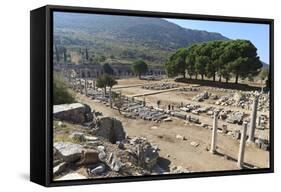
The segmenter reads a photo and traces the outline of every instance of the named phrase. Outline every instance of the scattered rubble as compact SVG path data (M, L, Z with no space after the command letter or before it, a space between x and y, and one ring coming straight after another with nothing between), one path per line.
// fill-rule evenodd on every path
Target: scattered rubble
M142 87L143 89L156 90L164 90L168 89L177 88L178 86L178 84L170 83L157 83L155 84L143 85Z
M196 92L200 90L199 88L187 87L183 87L179 89L179 91L188 92Z
M159 156L158 151L158 147L154 145L154 146L150 143L147 140L147 139L139 137L136 137L131 140L130 144L133 144L134 146L132 150L133 153L136 158L137 165L147 169L150 170L151 170L154 165L156 165Z
M117 158L116 154L111 152L112 153L106 154L104 151L99 153L102 155L99 155L100 160L105 163L106 163L107 167L108 165L112 171L118 172L121 168L123 165L119 159Z
M199 145L200 144L194 141L193 141L189 144L194 147L198 147Z
M162 79L162 76L158 75L153 75L151 76L142 76L143 81L144 80L147 80L158 81Z
M191 99L194 101L200 102L204 101L204 100L209 98L210 94L209 93L205 91L205 92L199 94L193 98Z
M255 92L249 92L235 91L237 92L230 93L226 95L220 97L215 103L216 105L227 106L240 107L244 109L251 109L253 101L253 97L257 96L258 94L259 98L258 111L262 111L264 112L269 111L269 95L267 94L262 94Z
M131 175L143 174L144 172L152 174L152 169L157 163L159 155L158 152L158 146L152 144L145 138L140 137L136 137L131 139L127 138L123 144L125 147L122 149L116 145L115 146L101 137L97 137L98 139L103 145L95 146L90 146L83 142L81 142L87 145L76 144L68 142L60 142L54 144L54 158L57 159L60 157L58 153L63 157L58 165L54 167L53 171L56 178L62 179L64 178L68 178L68 175L75 177L75 175L70 175L76 169L72 170L71 167L85 167L87 173L86 178L96 176L105 176L114 172L118 175L122 175L124 171L128 174ZM71 173L67 174L69 170Z
M174 166L169 170L165 170L158 165L159 155L159 150L158 146L151 143L145 137L127 137L121 122L115 118L111 117L104 117L91 110L89 106L81 103L73 103L75 104L58 105L54 106L54 119L59 121L55 126L64 127L64 121L77 124L87 125L91 130L73 132L68 135L72 142L58 142L54 143L53 153L54 165L53 172L56 178L61 180L70 178L79 179L97 177L142 175L160 173L187 173L191 171L180 166ZM173 104L171 109L169 105L168 111L159 107L146 106L145 102L135 100L135 99L124 98L120 110L126 118L139 118L149 121L161 122L168 122L172 121L176 118L181 119L185 122L195 123L196 126L212 130L212 126L206 123L201 123L198 116L203 113L208 117L213 118L215 112L219 112L218 118L228 123L237 124L242 124L247 117L243 112L227 110L216 107L206 107L203 105L193 104L189 104L177 106ZM208 99L215 101L209 101L221 106L236 106L244 108L250 107L252 100L253 92L226 92L228 95L221 96L205 91L193 97L192 101L202 102ZM179 86L178 84L168 83L157 83L143 86L141 88L152 90L162 90L175 88ZM87 95L107 105L109 97L101 91L89 90ZM241 137L241 130L228 130L224 123L218 132L231 136L238 141ZM262 150L269 150L270 146L269 141L261 138L256 138L255 145ZM267 95L260 95L259 110L266 110L269 106L263 103L269 103ZM267 117L261 115L258 119L258 123L260 127L268 121ZM202 149L205 145L192 140L186 144L195 148L202 145ZM199 91L199 88L181 88L180 91ZM177 134L176 139L184 141L187 137ZM160 127L152 126L151 129L155 130ZM77 172L81 169L87 172ZM117 105L113 102L115 110ZM174 106L179 107L174 110ZM166 156L170 158L170 153Z
M244 112L241 112L237 111L239 112L234 112L230 115L227 117L226 122L234 124L237 124L242 125L244 116Z

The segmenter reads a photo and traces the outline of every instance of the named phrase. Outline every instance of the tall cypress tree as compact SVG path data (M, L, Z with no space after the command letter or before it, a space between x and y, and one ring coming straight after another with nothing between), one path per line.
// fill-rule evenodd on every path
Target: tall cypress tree
M85 55L86 61L88 61L89 57L88 52L88 48L86 46Z
M56 60L58 64L60 60L60 58L59 51L57 45L55 45L55 50Z

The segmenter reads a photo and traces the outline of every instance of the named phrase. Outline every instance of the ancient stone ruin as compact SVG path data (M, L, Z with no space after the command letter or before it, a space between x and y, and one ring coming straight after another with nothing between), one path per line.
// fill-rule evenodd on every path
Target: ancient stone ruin
M82 126L80 130L71 132L67 131L64 137L66 141L58 141L53 144L53 172L56 180L60 180L66 178L85 178L115 176L125 176L149 174L153 174L157 168L154 167L159 167L158 162L159 155L157 146L151 143L145 137L137 137L131 138L127 137L122 124L119 120L111 117L95 116L90 115L91 109L86 105L78 103L66 105L57 106L54 112L58 126L66 128L65 122L72 124ZM91 126L85 126L85 122L87 122L91 119ZM66 119L66 114L70 116ZM78 114L78 117L73 117ZM88 116L92 118L87 119Z
M91 112L91 108L88 105L79 103L71 103L73 104L68 104L54 105L53 108L53 117L54 119L58 119L64 121L66 121L74 123L81 124L92 121L93 120L93 116Z
M98 119L97 119L95 128L92 129L94 135L107 139L112 143L116 143L116 141L118 141L122 142L125 138L125 132L123 128L122 123L118 120L114 118L110 117L102 117Z
M177 88L178 86L178 84L170 83L154 83L156 84L143 85L142 87L143 89L156 90L164 90L168 89Z
M158 147L154 145L154 146L150 143L148 142L146 138L140 137L136 137L132 139L131 138L130 143L133 147L131 152L135 158L134 157L134 161L138 166L143 167L149 170L150 170L157 164L157 160L159 156L158 152Z

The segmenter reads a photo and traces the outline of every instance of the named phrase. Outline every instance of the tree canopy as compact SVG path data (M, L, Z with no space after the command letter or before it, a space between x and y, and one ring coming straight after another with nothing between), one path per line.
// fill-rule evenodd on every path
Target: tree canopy
M107 63L106 62L103 66L103 69L104 73L111 75L113 75L114 71L111 65Z
M229 41L212 41L198 44L194 44L186 48L179 49L169 58L165 64L165 68L167 72L168 76L174 76L181 75L185 78L186 72L191 79L194 75L197 80L197 76L200 75L202 80L206 77L211 78L211 76L215 82L217 76L219 77L219 81L221 81L221 77L225 78L227 82L233 74L235 78L235 83L239 83L238 82L239 77L244 78L250 76L256 76L260 72L260 68L262 68L262 64L257 54L257 49L250 41L246 40L233 40Z
M133 63L131 68L134 73L139 76L139 79L141 79L141 74L146 73L148 70L148 65L142 60L138 60Z
M180 48L182 49L177 50L168 60L165 64L166 71L169 77L170 76L175 76L179 74L182 74L185 79L186 65L186 64L185 60L187 56L188 52L188 50L184 48Z
M106 93L106 87L110 87L111 88L118 83L114 78L107 74L105 74L101 76L97 79L96 84L96 86L99 88L103 88L104 90L105 95Z
M261 79L262 80L266 80L268 77L269 73L269 69L267 68L265 68L261 70L259 74L259 76Z

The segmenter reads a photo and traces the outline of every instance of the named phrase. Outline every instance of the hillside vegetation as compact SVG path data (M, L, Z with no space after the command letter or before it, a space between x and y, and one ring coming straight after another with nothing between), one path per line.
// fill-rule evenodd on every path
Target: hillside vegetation
M149 64L162 65L167 59L170 54L179 48L188 46L194 43L203 42L214 40L227 40L227 38L218 33L212 33L205 31L194 30L183 28L164 19L158 18L119 16L89 14L63 13L55 13L54 22L54 39L55 51L58 51L60 57L54 56L58 62L84 63L86 62L90 63L111 62L127 63L140 58Z

